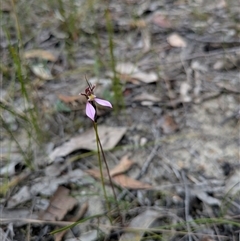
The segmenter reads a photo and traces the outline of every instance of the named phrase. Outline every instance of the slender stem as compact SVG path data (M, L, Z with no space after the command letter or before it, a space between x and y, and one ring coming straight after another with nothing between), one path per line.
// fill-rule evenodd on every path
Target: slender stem
M117 114L121 108L124 107L124 101L119 77L118 76L116 70L116 60L114 55L114 51L113 32L113 27L110 14L109 8L107 8L105 12L106 26L108 34L109 49L110 53L111 65L111 69L113 73L113 87L115 106L115 110Z
M21 34L19 20L17 15L16 8L14 0L11 0L11 4L13 12L13 13L15 20L15 24L17 33L17 37L20 50L22 50L22 45L23 47Z
M98 140L99 138L98 139L97 123L95 122L93 122L93 124L96 136L97 146L97 151L99 166L101 179L102 189L103 187L104 197L105 198L107 205L108 211L110 214L111 209L109 200L107 196L104 180L103 170L102 165L100 154L100 145ZM111 222L111 219L110 220Z
M120 219L121 225L122 223L122 217L118 203L117 197L114 187L110 173L110 171L106 160L105 153L104 153L102 145L98 134L97 124L95 121L94 125L96 136L98 144L98 155L99 153L99 145L101 150L102 155L106 168L109 180L113 193L116 204L117 211Z

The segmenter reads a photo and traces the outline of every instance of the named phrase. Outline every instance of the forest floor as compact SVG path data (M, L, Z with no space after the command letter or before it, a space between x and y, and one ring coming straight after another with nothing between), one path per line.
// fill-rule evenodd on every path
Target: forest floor
M99 0L83 1L70 1L58 0L25 2L27 1L1 2L1 34L0 38L1 60L1 122L3 127L1 132L0 195L1 220L0 239L6 241L78 241L110 240L129 241L152 240L191 241L236 241L240 239L240 55L240 8L238 0L204 1L200 0L192 1L138 1L132 0L103 2ZM100 176L96 142L91 119L85 115L86 100L82 94L87 87L86 78L95 88L97 97L110 101L114 108L98 106L98 131L115 189L117 201L114 196L107 176L105 182L108 202L104 196ZM103 172L106 177L106 167L103 161ZM61 227L64 231L52 234Z

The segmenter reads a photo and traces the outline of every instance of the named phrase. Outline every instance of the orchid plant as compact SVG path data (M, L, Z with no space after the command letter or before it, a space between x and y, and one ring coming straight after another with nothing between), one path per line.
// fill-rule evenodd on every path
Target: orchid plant
M112 104L109 101L97 98L94 94L94 92L95 86L90 84L87 80L88 86L85 90L85 93L81 93L81 95L83 95L87 98L86 109L86 114L89 118L95 122L96 122L97 115L96 112L96 103L100 105L112 108Z
M116 203L117 208L120 220L122 221L121 215L118 203L116 194L114 188L109 169L105 156L98 132L97 123L97 114L96 103L100 105L112 108L112 104L109 101L97 98L95 94L94 93L95 86L88 82L88 80L86 79L88 86L85 90L85 92L80 94L83 95L87 98L86 109L86 114L93 122L93 124L96 136L98 155L99 166L101 178L102 186L104 194L105 199L107 203L109 214L111 210L110 207L110 203L107 196L104 181L101 158L100 155L100 151L106 167L106 168L111 187L113 192Z

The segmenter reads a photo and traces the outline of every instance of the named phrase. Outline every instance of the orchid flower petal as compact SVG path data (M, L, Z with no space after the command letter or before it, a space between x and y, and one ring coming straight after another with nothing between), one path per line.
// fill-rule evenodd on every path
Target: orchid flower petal
M106 106L112 108L112 104L108 101L97 98L94 99L96 103L97 102L99 105Z
M92 105L91 103L87 102L86 107L86 114L88 117L94 121L95 121L95 113L96 113L95 109Z

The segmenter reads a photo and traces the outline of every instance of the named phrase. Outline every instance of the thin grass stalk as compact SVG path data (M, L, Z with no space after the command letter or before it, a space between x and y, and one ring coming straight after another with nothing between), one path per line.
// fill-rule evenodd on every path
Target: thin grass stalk
M29 97L27 89L25 85L25 81L22 67L20 55L12 45L11 47L10 41L10 37L8 31L5 29L6 36L8 40L9 44L9 51L11 55L15 68L16 68L17 78L20 83L21 88L21 92L24 98L24 103L26 108L26 103L30 103ZM41 136L41 131L38 124L37 111L35 105L32 110L30 107L29 111L30 117L30 121L38 137L37 139L39 139ZM30 133L31 135L33 134L31 133Z
M95 122L93 122L93 124L96 136L97 148L98 161L99 165L101 180L101 182L104 194L104 197L106 201L107 205L108 212L110 213L111 209L110 202L107 195L104 181L103 169L101 160L100 151L100 145L98 140L98 136L97 123ZM111 218L110 220L111 224L112 224Z
M111 68L114 75L113 78L113 87L115 106L116 113L118 113L123 106L124 108L124 102L119 78L118 78L116 70L116 63L114 53L113 33L113 27L111 21L109 10L110 9L106 9L105 15L106 23L107 30L108 34L109 47L111 63Z
M22 45L22 40L20 26L16 10L16 8L14 0L11 0L11 4L14 17L15 21L15 27L17 32L17 36L19 47L19 49L22 49L23 43Z
M94 122L94 126L96 135L97 141L99 144L101 151L102 155L106 168L108 176L112 191L113 191L113 193L116 204L117 211L120 219L121 225L122 223L122 218L120 210L118 203L117 197L114 187L110 173L110 172L106 159L104 151L99 137L98 132L97 124L98 123Z

